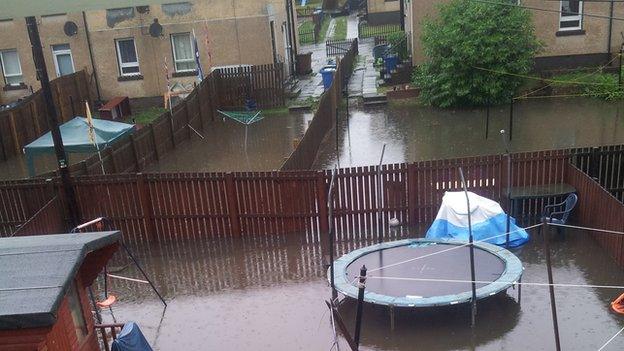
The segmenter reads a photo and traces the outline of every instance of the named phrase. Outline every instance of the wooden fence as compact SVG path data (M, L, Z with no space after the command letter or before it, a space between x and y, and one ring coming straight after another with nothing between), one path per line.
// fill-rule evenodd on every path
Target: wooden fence
M604 188L617 198L620 202L624 202L624 145L612 145L608 146L586 148L580 148L572 151L573 156L572 161L575 166L595 180Z
M80 162L70 166L70 172L74 175L87 175L102 174L102 167L106 174L134 172L141 172L146 165L158 160L164 154L175 148L184 141L190 138L193 132L189 126L197 130L202 130L215 118L215 114L218 107L215 93L216 89L214 76L210 75L190 93L188 97L173 108L172 112L167 111L150 124L141 128L135 132L101 151L102 159L101 166L99 156L95 154ZM39 175L42 177L52 177L56 172Z
M22 148L49 130L46 115L46 108L41 91L37 91L12 109L5 110L0 112L0 160L6 160L16 155L22 154ZM58 119L61 123L69 120L78 115L84 115L84 101L91 102L86 74L84 70L52 80L51 84L53 99L58 115Z
M53 234L66 233L67 231L63 207L63 205L58 195L56 195L50 200L27 221L14 232L13 231L12 236L25 236L47 234Z
M574 213L574 218L578 224L587 227L624 232L624 205L583 171L572 164L567 164L565 181L576 188L579 198L579 203ZM608 234L597 232L592 232L592 236L597 240L600 245L608 251L621 267L624 267L624 235Z
M285 106L284 73L283 63L276 64L251 66L228 67L216 70L213 73L215 77L216 91L220 108L225 109L240 109L241 106L245 106L245 100L250 97L256 102L259 108L273 108Z
M147 242L204 237L231 237L274 234L304 233L312 240L322 240L328 229L327 193L332 171L294 171L289 172L217 173L127 174L76 177L75 186L80 212L84 221L103 216L110 218L115 227L123 231L126 240L138 244ZM370 238L381 230L387 236L390 232L388 223L391 218L397 218L403 223L413 225L430 222L434 219L445 191L461 189L457 168L463 167L469 189L499 202L505 185L505 159L497 155L405 164L383 165L379 175L377 167L358 167L337 170L335 191L331 201L336 231L339 238ZM512 157L515 174L512 184L520 186L560 183L565 179L565 164L569 155L565 150L517 154ZM50 185L43 181L31 181L27 185L14 182L0 185L0 191L7 189L17 194L0 204L0 228L10 228L9 233L26 221L50 200L49 192L39 196L40 190ZM536 204L529 204L523 207L522 214L540 214L542 208ZM377 188L381 188L382 198L377 197ZM8 210L19 215L5 216Z
M337 111L342 94L344 84L347 84L352 72L355 59L358 53L358 39L351 41L351 47L341 60L339 60L331 87L322 95L317 109L312 120L303 137L293 152L281 167L281 170L294 170L311 169L321 143L329 131L334 127L337 116Z

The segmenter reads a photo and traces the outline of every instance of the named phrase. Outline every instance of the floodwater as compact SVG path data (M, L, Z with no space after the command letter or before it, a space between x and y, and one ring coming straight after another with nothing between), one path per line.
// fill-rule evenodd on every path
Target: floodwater
M24 154L13 157L6 161L0 161L0 180L18 179L29 178L27 162ZM39 155L34 160L36 174L43 174L57 170L57 164L56 157L54 153ZM73 153L68 155L68 159L70 164L78 163L91 156L93 154L87 153Z
M485 109L473 109L451 110L397 103L381 108L363 109L357 108L350 111L349 123L346 123L346 115L343 110L339 119L338 150L336 154L336 137L334 133L326 139L317 157L314 168L321 169L331 168L338 162L343 167L372 165L379 163L383 143L387 145L383 163L397 163L471 156L499 154L505 150L500 133L501 129L509 130L510 111L508 105L490 108L489 120ZM611 103L589 98L569 99L539 99L517 102L514 106L510 148L512 152L533 151L574 147L593 146L624 143L624 105L620 103Z
M264 171L278 170L294 149L294 139L301 139L312 117L311 113L290 113L288 114L274 114L268 115L260 121L247 126L229 119L216 121L208 125L203 131L199 131L204 139L194 133L190 142L182 143L179 147L162 157L160 161L149 166L145 171L170 172L175 171L190 172Z
M163 306L146 285L111 279L111 291L119 297L113 311L118 321L136 321L156 350L330 350L334 338L325 300L330 297L330 290L325 279L325 270L321 263L322 251L315 239L302 235L284 236L251 236L240 239L223 238L157 243L134 250L170 304L163 314ZM364 306L361 350L553 350L554 342L547 287L526 285L522 289L521 304L517 302L517 289L478 303L477 327L470 328L469 309L465 305L433 310L398 310L395 329L391 329L388 311L382 307ZM556 288L562 348L566 350L596 350L624 326L624 318L609 311L609 303L620 294L621 289L575 288ZM564 238L553 238L551 246L555 281L559 283L605 285L623 285L624 274L596 243L580 231L568 231ZM525 267L523 283L543 283L547 281L545 263L540 240L534 239L516 253ZM354 328L355 303L348 299L340 309L350 329ZM341 253L371 244L371 240L354 239L337 243ZM604 350L624 350L624 334L613 340ZM129 268L117 274L139 278L137 269ZM348 350L344 340L340 337L341 350ZM111 315L106 311L105 321L111 321Z

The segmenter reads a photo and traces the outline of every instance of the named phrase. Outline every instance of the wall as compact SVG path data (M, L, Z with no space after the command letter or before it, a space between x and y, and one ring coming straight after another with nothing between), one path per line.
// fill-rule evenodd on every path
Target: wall
M378 25L396 23L400 23L400 2L405 0L368 0L368 13L366 17L369 24L374 25Z
M161 5L152 5L148 14L139 14L135 9L134 18L116 21L107 21L105 10L87 12L86 16L94 54L94 59L103 99L107 100L115 96L144 97L163 95L166 88L164 73L164 61L166 56L171 72L174 66L170 34L195 31L197 37L204 74L210 73L210 66L249 64L270 64L274 62L269 20L274 20L276 53L283 58L287 55L283 31L286 20L286 8L284 0L237 1L227 0L192 0L191 12L164 13ZM87 67L88 75L93 72L88 50L85 29L81 13L70 14L39 18L40 30L50 78L56 77L51 48L53 44L70 43L76 71ZM36 90L40 87L35 78L32 56L24 18L0 22L0 49L18 48L25 84ZM119 73L116 56L115 39L134 37L143 80L118 81ZM0 102L10 102L29 93L26 88L16 91L0 92ZM63 25L68 19L78 24L78 34L68 38L63 32ZM163 28L163 36L159 38L149 36L148 29L156 17ZM194 76L172 78L172 85L176 82L191 86L196 80ZM210 42L210 57L205 41L207 31ZM273 13L269 15L267 4L272 5ZM95 85L90 77L91 87L95 93Z
M538 39L545 45L536 61L537 65L546 68L570 67L603 64L609 60L607 54L609 45L608 41L609 19L583 16L582 32L571 35L560 35L569 33L559 32L559 12L532 11L532 13ZM435 16L437 12L437 4L449 2L446 0L439 0L434 2L424 1L413 1L408 5L406 25L408 30L412 35L413 44L412 48L413 62L416 64L424 62L425 58L420 41L423 20L429 16ZM609 16L609 2L589 2L585 1L583 5L583 13L596 15ZM545 9L551 11L559 11L560 1L524 0L520 3L524 6ZM613 23L613 33L610 47L613 52L619 51L621 40L620 32L624 30L624 23L616 19ZM624 4L615 2L614 7L614 17L624 16Z

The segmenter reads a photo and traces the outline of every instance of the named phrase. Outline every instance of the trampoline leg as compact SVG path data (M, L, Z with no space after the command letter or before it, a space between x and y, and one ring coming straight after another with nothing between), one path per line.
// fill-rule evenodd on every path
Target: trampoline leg
M395 327L395 319L394 306L392 305L389 306L389 311L390 323L391 331L394 331Z
M517 301L518 299L518 304L521 304L521 298L522 282L522 277L521 275L519 279L518 290L518 296Z

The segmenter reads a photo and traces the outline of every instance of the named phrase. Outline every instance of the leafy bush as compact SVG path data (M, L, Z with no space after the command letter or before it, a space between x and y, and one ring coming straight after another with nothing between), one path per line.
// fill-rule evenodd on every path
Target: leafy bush
M401 32L396 32L388 35L387 40L391 47L393 52L397 54L401 60L405 60L409 58L409 54L408 50L406 37L405 33Z
M534 57L540 48L540 44L536 38L530 12L522 8L460 0L454 0L439 7L439 15L437 19L428 18L423 25L422 45L428 61L416 68L413 78L415 85L422 89L421 98L425 103L441 107L460 106L474 106L504 103L509 101L522 83L522 78L517 76L527 74L532 69Z
M572 72L555 76L552 79L552 85L554 89L561 88L566 89L568 93L575 94L581 94L610 101L624 98L624 89L619 84L618 78L617 74L601 73Z

